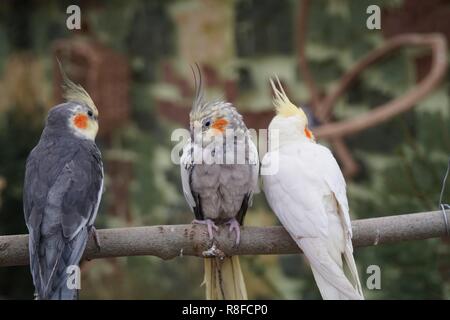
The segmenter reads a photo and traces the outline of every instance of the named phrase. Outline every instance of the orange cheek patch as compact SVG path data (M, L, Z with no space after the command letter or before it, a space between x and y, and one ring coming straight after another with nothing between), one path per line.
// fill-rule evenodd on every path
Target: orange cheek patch
M88 124L88 118L86 115L80 114L78 115L76 115L73 121L74 121L74 125L78 128L82 129L86 129Z
M311 139L313 136L312 132L307 128L305 126L304 132L307 138Z
M228 121L226 119L222 118L219 119L218 119L212 124L212 128L216 129L222 132L223 133L225 129L228 124Z

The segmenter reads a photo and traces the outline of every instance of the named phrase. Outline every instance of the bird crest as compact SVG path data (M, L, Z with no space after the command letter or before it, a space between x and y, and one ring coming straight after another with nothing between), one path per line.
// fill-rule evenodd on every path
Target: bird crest
M288 117L298 115L306 118L306 116L302 109L299 108L292 103L287 96L279 80L278 76L275 76L276 80L276 84L274 79L270 79L270 82L275 95L273 102L277 114L284 117ZM278 84L278 89L277 87Z
M306 115L302 109L297 107L290 101L285 92L279 80L278 76L275 76L276 80L276 84L274 79L270 79L270 82L275 95L273 102L275 109L277 115L285 118L293 116L299 116L301 119L303 125L304 123L304 133L307 138L315 142L315 138L313 134L308 127L308 119Z
M203 81L199 65L195 62L195 69L191 66L192 74L193 72L195 91L195 95L190 114L191 121L196 120L202 119L206 114L212 114L221 110L223 111L225 108L234 109L230 103L222 99L217 99L210 101L205 101L204 96L204 92Z
M191 69L194 77L195 93L195 95L194 100L192 105L191 116L201 113L206 104L204 102L204 91L202 78L201 71L199 66L196 62L195 65L197 70L195 70L191 65Z
M77 84L70 80L65 72L59 59L57 59L63 82L62 86L63 92L63 96L66 101L70 101L82 103L88 106L93 112L95 116L98 116L98 110L89 94L87 92L81 85Z

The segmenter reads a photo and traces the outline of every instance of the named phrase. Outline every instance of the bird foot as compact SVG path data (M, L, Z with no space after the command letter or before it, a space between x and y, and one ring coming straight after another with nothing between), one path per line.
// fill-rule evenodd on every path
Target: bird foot
M236 240L235 244L236 248L239 244L240 242L240 225L238 221L234 218L233 218L224 223L227 225L229 225L229 230L230 234L233 230L236 232Z
M215 225L214 221L210 219L200 220L194 219L192 222L192 224L202 224L207 226L208 234L211 241L213 238L213 229L217 232L219 228Z

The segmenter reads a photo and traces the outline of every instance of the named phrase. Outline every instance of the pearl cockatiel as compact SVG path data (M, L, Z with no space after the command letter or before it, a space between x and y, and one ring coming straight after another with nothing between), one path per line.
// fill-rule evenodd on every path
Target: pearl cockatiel
M302 250L310 264L315 280L323 299L364 299L353 255L352 234L346 191L346 183L337 162L328 148L316 143L313 135L308 128L307 118L303 110L290 103L278 79L278 88L270 81L275 95L274 102L276 114L269 126L269 151L262 160L262 170L271 166L277 166L274 174L263 175L263 186L266 197L271 207L283 225ZM342 256L349 269L351 281L345 276ZM277 136L278 141L271 139Z
M200 70L197 65L199 76L199 84L196 77L196 96L190 114L190 123L191 139L184 148L182 157L180 161L182 185L185 197L195 216L193 223L206 225L210 239L213 240L213 231L218 230L217 224L229 225L229 231L236 231L236 246L240 243L240 226L243 222L247 209L251 204L253 194L258 190L258 180L259 164L257 150L251 139L250 134L243 121L241 116L232 104L224 101L204 102ZM247 294L238 256L220 258L205 258L205 275L206 299L247 299ZM229 155L234 155L234 159L230 159Z

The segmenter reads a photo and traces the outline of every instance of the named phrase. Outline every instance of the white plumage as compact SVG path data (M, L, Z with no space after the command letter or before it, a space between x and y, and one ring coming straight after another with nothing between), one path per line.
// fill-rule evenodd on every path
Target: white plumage
M283 225L302 250L310 264L315 280L324 299L363 299L362 291L353 257L353 249L351 241L352 233L344 178L336 161L329 149L316 143L308 129L306 116L300 108L296 113L280 85L280 91L271 82L276 94L275 103L278 115L271 122L268 130L278 130L279 142L269 141L270 150L263 158L262 167L277 164L278 170L274 173L263 176L263 186L266 197L271 207ZM350 274L351 282L346 276L343 270L343 260L347 264Z

